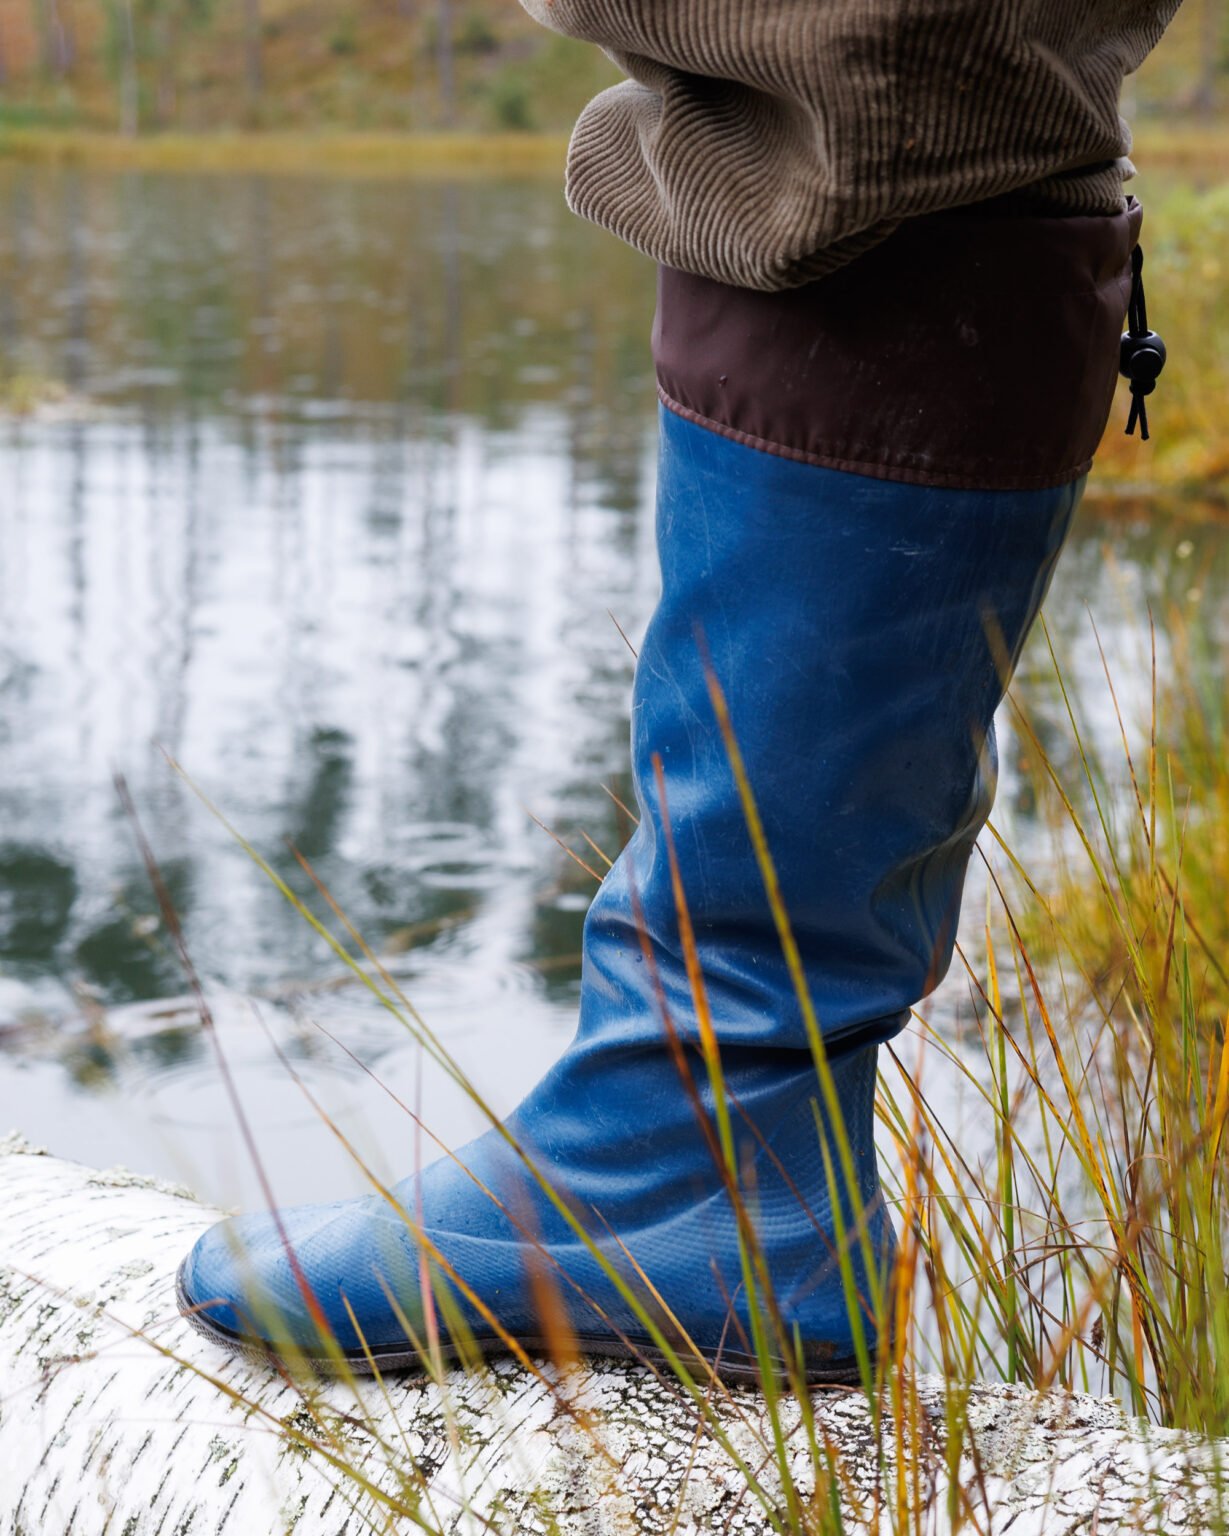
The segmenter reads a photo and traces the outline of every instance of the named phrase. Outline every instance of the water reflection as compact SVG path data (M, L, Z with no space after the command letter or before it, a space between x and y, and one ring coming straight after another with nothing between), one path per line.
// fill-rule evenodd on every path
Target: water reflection
M647 347L654 281L648 262L568 215L554 183L434 185L336 180L128 175L0 169L0 343L6 368L63 388L60 405L0 422L0 1030L9 1042L0 1073L0 1119L70 1155L155 1168L227 1201L254 1197L216 1069L193 1017L165 1004L185 987L110 779L125 771L202 972L217 996L220 1027L284 1198L319 1197L356 1181L272 1053L271 1034L383 1173L396 1171L410 1144L405 1114L319 1030L326 1026L452 1143L479 1125L453 1085L427 1071L399 1027L357 989L334 986L341 965L166 763L167 751L298 892L323 911L290 847L299 849L499 1109L509 1107L559 1049L572 1025L580 928L590 883L529 818L616 850L627 829L604 784L625 795L630 654L610 615L636 640L655 597L651 528L655 407ZM1078 685L1094 697L1102 685L1085 606L1096 612L1129 714L1147 699L1146 604L1222 603L1226 552L1218 530L1145 509L1109 519L1087 509L1048 608L1056 642ZM999 815L1028 844L1031 793L1008 735ZM1024 675L1047 744L1061 755L1068 739L1034 645Z

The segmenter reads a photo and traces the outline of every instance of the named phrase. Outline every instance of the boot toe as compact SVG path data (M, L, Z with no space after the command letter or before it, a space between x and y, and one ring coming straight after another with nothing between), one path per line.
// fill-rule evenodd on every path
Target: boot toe
M314 1355L361 1352L364 1343L381 1345L403 1338L395 1309L414 1316L418 1309L411 1261L405 1250L405 1233L396 1231L366 1199L284 1210L279 1220L262 1213L222 1221L202 1234L185 1259L179 1274L180 1305L202 1331L225 1342L254 1342ZM361 1334L356 1331L351 1312L359 1319Z
M261 1227L273 1224L269 1218L253 1215L219 1222L202 1233L182 1262L178 1276L179 1305L202 1330L212 1335L251 1337L259 1331L252 1324L255 1255L268 1244L262 1241Z

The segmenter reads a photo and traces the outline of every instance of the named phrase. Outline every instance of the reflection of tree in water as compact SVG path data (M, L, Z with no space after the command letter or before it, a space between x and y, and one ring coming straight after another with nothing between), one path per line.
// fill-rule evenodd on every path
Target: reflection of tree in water
M0 845L0 960L7 965L46 962L52 960L68 932L78 888L77 876L73 867L36 845L10 842Z
M185 982L179 962L158 919L157 905L142 866L127 869L105 903L91 900L92 913L74 936L72 972L108 1001L145 1000L181 992ZM194 869L189 859L176 859L162 862L162 875L175 909L186 924L192 918Z
M158 920L155 901L142 867L130 866L108 892L82 891L82 877L71 864L35 844L0 844L0 967L21 977L49 971L116 1002L157 997L182 989L182 974ZM191 866L185 861L172 861L162 871L178 911L187 916L191 913Z
M352 779L351 744L345 732L317 726L311 731L294 761L295 770L302 774L302 785L287 808L292 823L287 829L286 840L310 860L317 860L332 851L342 825ZM282 858L278 861L289 869L295 861Z

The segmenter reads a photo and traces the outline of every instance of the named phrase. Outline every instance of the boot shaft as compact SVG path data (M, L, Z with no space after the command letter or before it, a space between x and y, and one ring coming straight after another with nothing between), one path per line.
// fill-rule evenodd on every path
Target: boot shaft
M627 999L640 993L647 935L670 1015L687 1039L697 1038L664 833L669 822L718 1037L722 1044L808 1050L807 1036L709 689L709 667L725 698L821 1028L831 1047L887 1038L946 971L952 953L968 856L992 803L997 764L992 718L1045 593L1084 482L1034 492L973 492L895 483L818 468L742 446L662 408L658 495L662 596L639 653L632 712L633 772L642 819L594 901L585 927L585 1031L626 1030Z

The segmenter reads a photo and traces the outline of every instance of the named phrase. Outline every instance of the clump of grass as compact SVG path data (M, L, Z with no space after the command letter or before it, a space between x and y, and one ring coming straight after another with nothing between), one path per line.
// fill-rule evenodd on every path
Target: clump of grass
M1164 689L1156 688L1143 756L1133 752L1120 713L1122 773L1106 774L1054 662L1076 765L1076 782L1065 782L1021 711L1017 716L1064 832L1068 852L1047 877L1030 875L1000 840L1007 875L992 885L997 920L987 923L983 962L965 961L979 1004L980 1051L974 1064L932 1033L930 1037L966 1078L993 1128L994 1154L983 1166L969 1164L957 1134L932 1113L915 1078L885 1100L885 1121L900 1139L909 1113L919 1118L926 1142L923 1260L944 1297L919 1345L945 1370L954 1356L970 1361L974 1371L1043 1387L1054 1383L1118 1395L1134 1412L1158 1424L1222 1435L1229 1432L1229 1197L1225 1143L1229 1098L1225 941L1229 936L1229 761L1224 753L1229 694L1176 618L1169 638L1174 660ZM1105 695L1117 714L1117 691L1107 663Z
M1021 921L1026 939L1037 943L1056 929L1063 932L1104 1003L1120 1017L1137 988L1166 1010L1180 1002L1193 1013L1204 1038L1220 1028L1229 1012L1229 904L1225 899L1229 869L1229 687L1212 638L1175 609L1168 617L1164 642L1170 657L1163 687L1154 690L1146 760L1138 766L1123 745L1122 762L1103 763L1083 735L1078 736L1081 782L1063 787L1042 754L1038 802L1049 812L1060 851L1042 899L1032 903ZM1070 829L1079 831L1073 857L1060 849L1071 842ZM1090 810L1096 818L1090 827L1083 823Z

